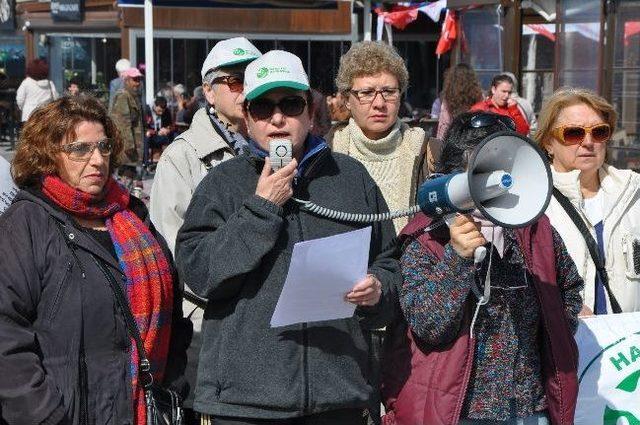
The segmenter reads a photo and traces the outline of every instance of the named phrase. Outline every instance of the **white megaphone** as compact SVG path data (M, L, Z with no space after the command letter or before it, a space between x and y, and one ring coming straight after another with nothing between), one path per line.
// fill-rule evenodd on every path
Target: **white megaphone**
M469 160L466 172L447 175L429 180L422 184L418 192L418 202L421 209L426 215L437 215L442 216L457 212L469 212L477 208L485 218L499 226L510 228L524 227L536 221L546 210L552 194L552 179L549 164L544 154L535 144L525 137L513 132L500 132L488 136L475 148Z

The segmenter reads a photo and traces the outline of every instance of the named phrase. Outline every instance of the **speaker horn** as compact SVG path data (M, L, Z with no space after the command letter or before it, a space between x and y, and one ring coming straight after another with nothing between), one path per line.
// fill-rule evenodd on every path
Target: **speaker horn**
M445 215L457 212L467 213L477 208L485 218L500 226L510 228L524 227L536 221L546 211L552 192L552 180L550 168L547 158L537 146L527 138L514 132L499 132L486 137L474 150L469 158L467 172L447 175L429 180L423 183L418 192L418 202L421 209L426 215Z

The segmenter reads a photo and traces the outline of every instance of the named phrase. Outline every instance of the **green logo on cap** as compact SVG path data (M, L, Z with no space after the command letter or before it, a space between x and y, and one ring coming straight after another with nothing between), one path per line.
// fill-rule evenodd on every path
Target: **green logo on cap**
M233 50L233 54L238 56L242 56L246 54L246 51L244 49L240 48L237 48Z
M267 76L269 72L268 68L264 67L263 67L258 70L257 75L258 78L263 78Z

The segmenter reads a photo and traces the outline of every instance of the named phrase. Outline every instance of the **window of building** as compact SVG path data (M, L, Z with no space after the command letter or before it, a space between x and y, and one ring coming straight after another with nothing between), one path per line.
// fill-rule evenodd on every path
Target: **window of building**
M106 102L108 97L109 82L116 77L115 64L120 57L120 40L119 35L81 35L75 36L59 34L47 34L42 37L36 33L36 38L40 40L38 44L37 53L39 57L46 59L49 63L49 74L51 79L60 93L64 92L72 78L79 80L83 91L92 93Z
M536 113L540 111L543 101L554 92L554 61L556 36L555 31L556 27L555 23L538 23L525 23L522 28L521 55L521 87L518 93L531 103Z
M615 15L615 31L613 43L614 50L611 89L611 100L619 115L618 120L618 132L614 137L611 145L610 156L617 166L628 168L640 169L640 116L640 2L624 0L618 3Z
M502 35L503 31L502 13L499 6L489 5L468 10L461 13L461 25L463 34L460 38L462 58L460 62L465 62L474 68L483 87L488 89L493 77L503 71Z
M0 88L6 88L11 87L16 88L24 77L25 69L25 50L24 37L20 36L3 36L0 45L0 69L2 69L7 79L0 82Z
M564 0L558 3L558 30L557 39L559 52L556 77L558 87L567 86L588 88L600 92L601 58L602 50L601 46L602 6L601 0Z

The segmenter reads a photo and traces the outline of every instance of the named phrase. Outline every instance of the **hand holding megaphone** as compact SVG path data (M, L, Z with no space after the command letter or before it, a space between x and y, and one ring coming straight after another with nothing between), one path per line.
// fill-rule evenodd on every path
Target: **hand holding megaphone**
M480 230L480 223L475 222L470 215L457 214L455 220L451 223L449 228L451 245L458 255L465 258L474 258L477 247L483 247L487 242Z

